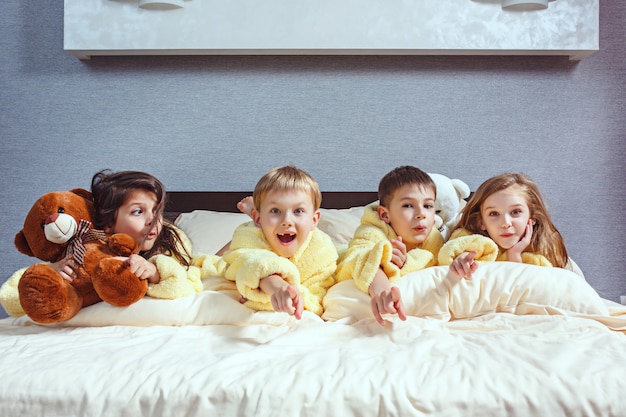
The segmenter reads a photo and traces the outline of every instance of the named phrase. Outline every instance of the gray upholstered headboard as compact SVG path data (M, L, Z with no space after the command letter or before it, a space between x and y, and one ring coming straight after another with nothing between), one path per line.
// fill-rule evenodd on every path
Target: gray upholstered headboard
M166 218L173 221L181 212L189 212L195 210L209 210L227 212L237 212L237 204L242 198L252 195L252 192L195 192L169 191L165 214ZM377 192L322 192L322 207L330 209L350 208L350 207L366 205L377 199Z

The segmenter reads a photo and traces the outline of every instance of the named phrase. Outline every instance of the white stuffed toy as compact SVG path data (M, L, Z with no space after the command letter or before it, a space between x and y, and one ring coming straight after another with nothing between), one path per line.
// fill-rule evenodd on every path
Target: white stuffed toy
M466 183L459 179L450 179L444 175L428 173L435 183L437 192L435 207L436 212L435 219L435 227L437 227L443 236L444 240L448 239L452 231L460 219L460 212L466 204L466 200L470 195L470 188Z

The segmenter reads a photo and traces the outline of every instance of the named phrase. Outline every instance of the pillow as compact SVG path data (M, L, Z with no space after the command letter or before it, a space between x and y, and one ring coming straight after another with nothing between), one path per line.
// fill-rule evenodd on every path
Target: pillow
M193 247L193 253L214 254L231 241L234 230L241 224L251 220L250 217L242 213L234 213L203 210L196 210L189 213L183 213L179 215L174 224L184 232L191 240Z
M127 307L116 307L102 302L83 308L71 319L65 322L45 326L50 327L99 327L120 325L141 327L154 326L210 325L230 325L241 326L253 324L259 324L275 326L293 326L303 322L322 323L320 317L310 311L305 311L301 320L287 314L267 311L254 311L246 307L238 301L239 295L235 288L235 284L221 277L210 277L203 280L204 290L186 297L169 300L146 297ZM27 326L36 324L26 315L16 318L11 318L13 325Z
M507 262L492 262L481 264L470 280L458 280L449 273L449 266L438 266L411 273L400 279L396 285L400 289L407 315L445 320L471 318L489 313L502 312L515 314L584 315L609 316L609 311L602 299L588 283L577 274L566 269ZM369 296L358 289L349 281L337 284L329 290L324 301L325 312L322 317L327 320L336 320L347 318L348 322L373 317L369 305Z
M441 284L440 276L442 270L436 269L448 267L433 267L409 274L401 279L396 285L400 289L403 302L407 315L425 318L430 318L447 321L451 319L447 290ZM322 318L327 321L339 321L345 324L351 324L364 319L374 319L370 303L370 296L357 288L352 280L339 282L329 289L323 300L324 311Z
M446 273L450 270L446 267L437 267L441 282L448 288L449 300L449 308L453 318L469 318L493 312L505 312L515 314L563 314L608 315L609 313L604 302L592 287L578 274L565 269L510 262L482 263L470 281L463 279L458 281Z
M234 230L243 223L251 221L250 217L242 213L235 213L204 210L196 210L189 213L181 213L173 223L184 232L191 240L194 253L214 254L231 240ZM347 245L352 238L355 230L359 226L364 207L360 206L347 209L320 209L321 216L318 228L328 234L336 245Z
M347 209L320 209L321 215L320 220L318 224L318 228L328 234L336 245L347 245L353 237L355 231L359 225L364 211L364 205Z

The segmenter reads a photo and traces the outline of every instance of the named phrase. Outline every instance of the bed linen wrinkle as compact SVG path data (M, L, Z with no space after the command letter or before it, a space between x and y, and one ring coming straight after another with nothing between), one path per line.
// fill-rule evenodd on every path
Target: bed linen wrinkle
M505 412L512 417L559 416L564 415L622 417L626 414L626 390L625 335L610 330L599 321L580 317L491 313L465 320L447 321L409 317L405 322L391 316L385 327L368 318L349 325L316 319L286 320L281 312L249 315L247 325L231 324L170 326L45 327L28 325L26 320L0 320L0 366L0 415L106 415L115 409L115 415L132 416L204 415L266 416L285 415L312 416L329 415L388 416L499 417ZM267 358L277 358L271 365Z
M486 343L482 334L479 331L474 333L475 340L468 336L464 341L466 347L475 347L474 351L467 354L468 349L460 350L457 356L461 357L464 353L468 357L475 358L477 363L481 363L484 358L488 363L490 358L499 357L499 350L493 351L488 348L492 345L500 347L499 342L491 343ZM439 364L431 355L428 369L433 374L440 374L449 368L449 362L454 362L454 353L459 349L446 349L445 346L438 350L444 352L453 352L438 356L443 359ZM467 372L461 372L461 380L463 375L472 375L476 379L477 372L474 365L470 364L466 364L467 368ZM493 371L489 368L484 376L485 383L488 387L490 381L494 380ZM420 345L423 349L428 343L428 332L422 332L422 337L420 340ZM423 378L416 378L415 384L427 383L429 379ZM507 335L494 333L494 339L500 339L507 338ZM492 389L495 398L493 403L497 403L498 387ZM510 402L519 407L519 399L514 397ZM498 364L504 369L508 362L506 360ZM521 334L526 339L532 339L533 332L529 335ZM396 328L392 334L396 336L402 333ZM532 346L532 340L526 342L522 341L522 344ZM458 375L454 375L452 379L459 381ZM470 392L462 398L471 398ZM518 356L514 351L512 360ZM438 340L438 336L434 335L434 340ZM438 351L434 347L430 350ZM456 371L465 369L462 367ZM512 384L515 383L513 374L513 379ZM397 343L399 339L395 336ZM452 347L458 348L457 345ZM438 358L435 354L434 358ZM429 356L432 353L428 352Z
M552 373L555 375L572 375L566 371L573 365L583 367L588 358L587 354L592 352L586 352L583 348L582 353L577 354L576 361L572 362L567 359L565 359L559 363L553 364L561 367L557 369ZM533 371L539 375L532 377L533 369L528 370L520 369L519 375L524 376L532 381L535 378L541 381L541 378L546 371L540 367L545 363L545 352L536 351L536 359L535 363L537 368ZM529 355L528 362L532 363L533 349L539 344L532 338L537 337L541 337L541 335L535 335L527 341L527 344L517 343L521 348L520 352L512 351L512 355L516 357L524 358L525 350L523 349L528 349ZM580 379L585 380L585 375L576 375L569 380L565 380L571 385L564 388L569 388L571 392L569 398L575 398L580 391L576 389L574 382ZM532 406L534 400L532 394L527 396L528 402ZM556 339L552 344L548 341L548 350L553 348L553 346L559 342ZM604 332L608 336L612 337L616 336L619 338L624 336L617 334ZM495 357L500 353L487 351L488 356ZM607 366L612 366L610 361L597 366L600 368ZM592 349L593 343L590 342L598 339L591 338L587 350ZM550 395L549 398L559 398L559 393L552 391L554 396ZM577 341L577 338L572 338L571 341L574 345ZM524 381L521 381L520 386L524 387ZM580 352L576 348L571 351ZM541 404L536 404L538 410ZM592 385L588 389L595 389ZM548 351L548 358L551 353ZM556 382L562 384L560 380ZM493 345L498 347L498 344ZM617 391L612 394L615 395ZM541 389L540 385L538 388Z
M381 409L388 415L400 415L409 408L416 415L456 416L461 415L497 415L494 410L512 409L511 416L537 415L534 411L563 409L560 403L552 404L549 398L560 393L553 387L540 385L537 377L522 368L528 358L540 358L542 349L553 352L559 339L566 339L565 330L551 335L544 330L558 327L551 318L540 324L538 316L527 328L516 322L517 316L503 317L493 315L507 327L516 329L507 344L507 332L479 329L457 332L454 327L471 327L469 323L435 323L424 320L422 329L412 335L408 323L393 323L397 332L366 322L354 326L332 325L319 327L303 326L284 332L275 332L268 343L258 344L254 337L231 348L232 356L223 351L211 354L212 345L218 349L230 333L235 335L240 329L234 326L203 326L188 328L118 329L107 335L111 346L147 346L140 356L147 360L136 363L136 376L125 380L112 376L129 364L112 367L105 361L95 361L94 372L107 370L101 377L106 385L115 381L133 388L136 395L103 401L91 397L88 391L81 393L82 403L55 405L71 412L88 408L96 415L105 408L122 410L123 415L147 415L141 403L153 398L153 388L160 386L163 410L151 409L152 415L166 415L174 410L176 415L199 415L203 412L217 412L234 415L277 415L271 411L297 415L330 415L338 411L360 415L380 415ZM270 367L258 370L261 359L274 352L282 352L285 356L280 368L285 372L290 361L302 370L288 383L276 384ZM588 337L581 337L582 354L572 356L575 367L583 363L599 335L609 339L607 345L615 345L614 336L625 336L588 327ZM404 373L383 375L392 384L382 388L371 366L380 366L383 357L390 369L403 369ZM161 378L158 383L147 385L148 378L134 379L154 372L155 363L160 363ZM106 342L89 329L73 329L91 343ZM77 376L72 384L61 381L61 389L92 384L86 376ZM446 391L433 382L433 378L455 381L453 387ZM614 352L611 357L592 368L594 375L602 375L596 370L615 361ZM306 377L314 382L314 389L303 389L299 380ZM511 357L495 361L496 353L504 347ZM565 400L574 409L583 403L570 398L577 393L570 393ZM273 329L251 325L247 335ZM565 360L554 363L554 374L558 374L558 368L572 365ZM357 393L343 389L342 382L359 386ZM46 398L39 397L35 402L53 401L58 392L53 392ZM166 353L179 351L181 358L175 361ZM164 344L151 344L162 331ZM520 380L515 374L530 374L529 381ZM341 364L341 373L331 377L337 364ZM546 396L532 397L538 387ZM212 378L199 370L206 367L211 370ZM504 375L494 374L494 361ZM580 323L558 320L576 328ZM291 393L299 402L290 401L285 393ZM608 415L618 416L614 410L602 410ZM577 378L587 377L582 366ZM167 385L168 380L177 382L177 387ZM616 392L602 393L615 399ZM333 410L327 404L338 404L338 410ZM544 327L543 341L539 327ZM50 352L52 357L64 352ZM310 352L310 357L303 357L303 352ZM112 392L117 395L122 391L117 388ZM458 357L462 362L453 366ZM570 345L576 352L579 346ZM438 333L445 337L438 341ZM512 365L504 367L510 359ZM126 340L133 333L134 339ZM319 403L326 396L327 402ZM571 335L571 341L579 337Z

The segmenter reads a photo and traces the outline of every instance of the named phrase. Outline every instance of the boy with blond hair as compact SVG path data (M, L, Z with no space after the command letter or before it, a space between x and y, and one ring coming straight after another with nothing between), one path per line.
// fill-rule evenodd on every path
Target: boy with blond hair
M428 174L414 166L401 166L387 173L380 181L378 191L379 201L366 206L361 221L347 250L339 264L336 276L338 281L353 280L358 288L370 295L372 312L379 323L384 324L382 314L388 313L397 314L404 321L406 317L399 289L392 286L399 278L407 274L436 264L438 253L444 242L442 236L434 226L435 214L436 185Z
M252 198L254 206L251 213L253 221L242 224L235 230L229 249L223 254L223 260L226 264L225 277L235 283L245 305L256 310L278 311L285 312L300 319L305 309L319 315L323 314L322 300L328 288L333 285L338 256L337 251L329 236L317 228L320 217L321 193L317 182L307 173L290 165L272 169L259 180L255 187Z

